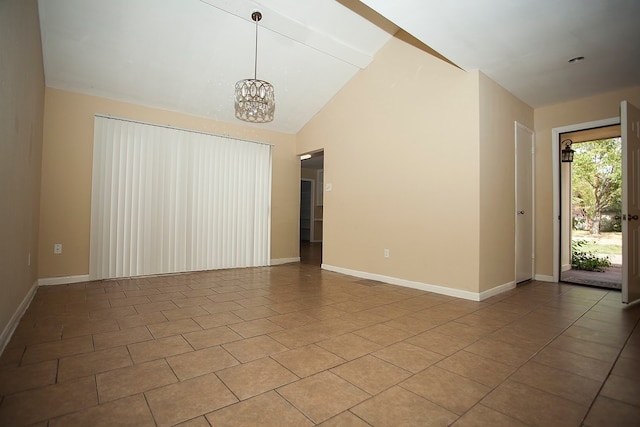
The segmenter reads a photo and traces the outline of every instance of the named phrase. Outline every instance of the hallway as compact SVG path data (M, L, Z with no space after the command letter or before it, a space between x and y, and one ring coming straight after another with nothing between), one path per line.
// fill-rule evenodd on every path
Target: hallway
M307 241L300 241L300 261L302 264L311 265L315 266L320 267L322 263L322 242L316 242L312 243Z

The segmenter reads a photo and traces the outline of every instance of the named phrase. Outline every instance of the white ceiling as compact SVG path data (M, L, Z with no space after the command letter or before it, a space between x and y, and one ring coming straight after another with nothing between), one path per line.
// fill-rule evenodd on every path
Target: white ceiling
M366 4L465 70L479 69L523 101L535 108L640 84L640 0L430 0L361 0ZM570 64L568 60L580 56L586 59Z
M258 32L258 78L270 81L276 88L276 119L269 124L251 125L287 133L296 133L361 69L366 67L399 26L463 69L479 69L533 107L537 107L640 84L640 1L636 0L393 0L242 0L39 0L46 82L48 86L176 111L221 121L240 123L233 115L233 91L236 80L253 77L255 28L250 16L256 8L264 13ZM568 58L584 55L585 61L569 65Z

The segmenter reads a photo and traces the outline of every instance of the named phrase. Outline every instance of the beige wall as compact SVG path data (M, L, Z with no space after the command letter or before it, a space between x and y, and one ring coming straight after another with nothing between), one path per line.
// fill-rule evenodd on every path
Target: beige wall
M33 0L2 0L0 4L0 244L0 335L0 352L12 317L18 310L37 280L38 258L37 254L38 234L41 156L42 150L42 131L44 88L44 77L37 2ZM31 253L31 265L27 264Z
M297 236L298 219L300 162L295 155L295 136L267 131L252 127L216 122L211 120L51 88L47 88L45 99L44 141L43 145L40 238L40 259L39 274L41 278L88 274L89 260L90 208L94 114L103 114L183 128L273 143L272 226L271 259L296 258L299 252ZM53 243L62 243L64 252L60 255L53 255Z
M626 99L633 104L640 105L640 87L635 87L547 107L535 109L534 114L536 145L536 243L536 274L551 277L553 273L553 196L552 129L565 126L610 118L619 116L619 106L621 101Z
M332 266L469 291L478 292L479 232L479 113L478 74L464 72L394 37L379 51L371 64L355 76L298 134L298 154L324 148L324 182L332 184L333 190L324 194L324 220L323 263ZM390 249L390 258L383 258L384 248Z
M481 292L515 280L515 252L514 248L515 236L515 155L514 126L516 121L527 127L533 131L533 109L483 74L479 72L480 88L480 242L479 280Z

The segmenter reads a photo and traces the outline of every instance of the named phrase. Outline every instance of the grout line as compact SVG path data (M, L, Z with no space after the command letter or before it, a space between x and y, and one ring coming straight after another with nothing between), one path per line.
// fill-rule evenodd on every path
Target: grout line
M616 357L598 391L593 399L581 421L581 425L583 424L594 405L598 397L600 397L603 388L609 378L619 359L621 354L630 341L631 337L636 329L640 323L640 317L636 322L634 326L631 330L624 344L618 352Z
M233 404L225 406L227 407L243 402L243 401L229 386L218 374L219 370L215 372L211 372L225 387L237 400L238 401ZM233 366L230 367L222 369L223 370L232 368ZM237 366L242 366L242 362L238 365L234 365Z
M158 426L158 422L150 406L148 399L145 392L144 391L140 393L145 401L148 410L151 415L152 419L154 422L156 426Z
M548 347L551 342L561 335L572 326L604 298L609 293L605 293L601 298L596 301L575 320L569 325L564 328L525 361L506 377L481 399L472 406L457 418L460 419L478 405L481 405L483 400L498 388L506 382L525 365L530 362L543 350ZM494 332L494 333L508 326L539 308L545 307L546 302L544 303L540 303L532 310L511 321L506 325ZM523 422L523 421L501 411L491 407L487 407L509 418ZM523 384L525 385L551 395L565 399L565 398L549 392L527 384ZM580 376L582 376L560 368L552 367L553 368L567 372L571 374ZM491 360L498 363L504 363L486 357L481 355L476 355ZM581 425L590 409L590 407L588 408L581 422ZM469 346L467 346L454 354L464 350Z
M314 426L318 424L308 415L300 408L299 408L292 402L287 399L286 396L282 395L279 391L279 389L286 386L287 385L285 385L272 390L269 390L275 392L279 397L289 404L297 411L310 421ZM333 418L332 416L330 419ZM294 383L289 383L292 384Z
M54 382L54 384L59 384L58 380L60 369L60 359L59 357L56 361L56 374ZM97 395L97 388L96 390L96 397Z

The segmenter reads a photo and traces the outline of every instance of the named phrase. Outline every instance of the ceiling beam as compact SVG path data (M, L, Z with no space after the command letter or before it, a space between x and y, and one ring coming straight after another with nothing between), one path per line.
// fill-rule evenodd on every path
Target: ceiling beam
M199 0L202 2L233 15L239 18L252 23L251 14L254 10L261 10L264 19L260 23L260 27L271 31L287 38L297 43L301 43L322 53L364 70L373 60L372 56L347 45L323 32L312 29L274 10L250 1L226 0Z

